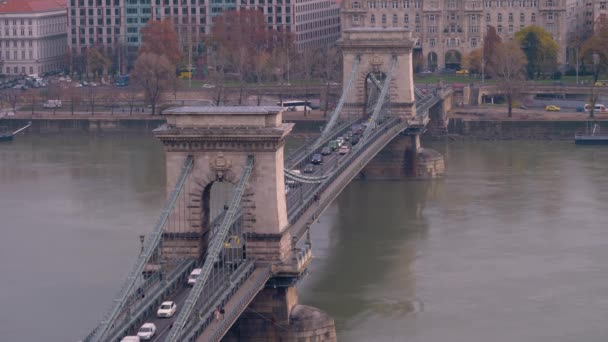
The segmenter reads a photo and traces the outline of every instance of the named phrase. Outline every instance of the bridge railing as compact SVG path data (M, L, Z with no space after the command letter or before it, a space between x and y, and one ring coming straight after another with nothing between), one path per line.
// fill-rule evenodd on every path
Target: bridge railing
M107 341L116 327L121 326L140 303L137 299L139 294L148 290L155 289L166 267L170 266L161 262L161 257L162 250L159 246L165 231L175 231L181 228L183 220L175 219L188 205L185 193L190 192L186 188L186 181L193 164L193 156L188 156L184 161L180 175L168 199L154 228L145 241L144 245L124 283L114 300L111 310L106 314L97 328L87 337L86 342L96 342Z

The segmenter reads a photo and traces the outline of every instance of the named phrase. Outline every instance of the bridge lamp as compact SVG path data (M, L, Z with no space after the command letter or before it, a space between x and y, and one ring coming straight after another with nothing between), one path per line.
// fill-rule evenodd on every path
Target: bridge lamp
M144 245L145 235L141 235L139 236L141 245L141 249L140 253L143 253L144 249Z

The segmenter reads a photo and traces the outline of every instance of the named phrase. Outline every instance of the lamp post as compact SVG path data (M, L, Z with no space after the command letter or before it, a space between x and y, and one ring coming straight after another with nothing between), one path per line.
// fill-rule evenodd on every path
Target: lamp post
M141 244L141 249L140 253L143 253L144 249L144 245L145 235L141 235L139 236Z
M480 41L482 45L482 49L481 64L482 80L482 84L485 83L485 46L483 37Z

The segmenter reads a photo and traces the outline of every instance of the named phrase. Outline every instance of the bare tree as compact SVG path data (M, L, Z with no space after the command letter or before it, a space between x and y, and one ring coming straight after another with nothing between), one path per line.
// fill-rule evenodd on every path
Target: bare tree
M16 114L17 112L17 106L21 101L21 97L20 90L13 89L9 89L4 92L4 97L6 101L11 107L12 108L14 113Z
M86 91L85 94L86 99L91 112L91 115L94 116L95 112L95 106L96 106L99 95L96 87L89 86Z
M133 90L126 93L126 95L127 103L129 107L129 115L132 115L133 113L134 108L139 98L139 96L138 91Z
M156 107L163 94L170 85L172 77L175 77L174 72L174 68L170 61L163 55L159 55L150 52L141 54L140 54L136 61L133 76L135 82L141 86L144 92L146 100L152 106L152 115L156 115Z
M506 98L508 107L508 116L512 118L512 109L513 101L521 94L523 82L525 79L524 73L526 62L526 58L518 43L513 41L501 43L496 46L492 58L490 72L493 76L499 80L497 84Z

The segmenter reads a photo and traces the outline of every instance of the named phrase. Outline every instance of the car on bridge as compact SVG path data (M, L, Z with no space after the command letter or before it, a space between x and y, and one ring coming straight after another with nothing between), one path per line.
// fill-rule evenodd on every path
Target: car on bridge
M193 269L188 278L187 283L189 286L193 286L195 283L197 278L200 274L202 271L202 269L200 268L197 268Z
M166 317L164 318L169 318L173 316L176 312L177 308L177 304L171 301L166 301L162 303L157 311L157 317L161 318Z
M331 154L331 148L327 146L322 148L321 153L323 155L327 155Z
M350 150L348 146L349 145L342 145L339 150L339 154L342 155L343 155L347 154Z
M548 111L560 111L561 109L560 107L553 105L549 105L545 107L545 110Z
M137 335L140 339L145 341L153 339L152 338L156 332L156 325L153 323L144 323L140 328L137 333Z
M339 148L339 145L337 140L331 140L328 144L330 151L334 151Z
M310 163L306 165L303 170L304 173L314 173L314 165L311 163Z
M322 164L323 162L323 158L322 154L318 153L317 153L312 156L311 161L312 164Z
M139 342L142 340L138 337L140 336L126 336L121 339L121 342Z

